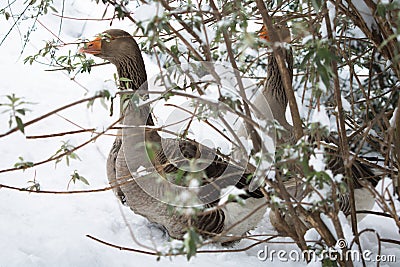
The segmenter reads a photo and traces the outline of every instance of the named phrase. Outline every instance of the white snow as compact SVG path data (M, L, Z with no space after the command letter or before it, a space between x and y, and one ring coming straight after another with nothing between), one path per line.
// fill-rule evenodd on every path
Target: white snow
M216 33L217 32L210 27L208 26L205 27L205 33L203 27L200 28L200 30L196 28L193 28L193 30L199 37L202 43L205 44L209 45L211 40L213 40L215 37Z
M331 29L331 31L334 38L336 35L336 33L334 25L334 19L336 15L336 8L335 4L329 1L327 2L327 6L329 13L329 17ZM327 24L325 18L322 21L321 26L320 33L321 31L322 38L327 38L328 34L327 28Z
M136 171L136 175L140 176L144 176L150 174L144 166L139 166L141 167L138 167Z
M396 107L393 113L394 114L390 119L389 121L391 126L394 127L395 127L396 117L397 115L398 117L398 108Z
M306 45L307 43L313 39L313 35L309 34L311 35L306 35L306 36L302 38L301 43L302 41L302 45Z
M87 194L42 194L21 192L0 188L0 265L9 267L28 266L52 267L109 266L233 266L238 263L245 266L265 266L256 257L256 250L226 255L222 254L199 254L188 263L185 257L163 258L156 262L156 257L124 251L109 247L90 239L85 235L90 235L121 246L140 248L132 239L130 229L138 241L148 246L166 250L175 246L177 241L169 242L165 234L141 216L136 215L127 207L121 206L111 190ZM2 77L0 81L0 104L7 101L5 96L13 93L27 101L37 103L27 107L33 110L21 119L25 122L44 114L49 111L85 97L94 95L97 90L110 89L115 94L115 86L113 80L114 66L109 65L93 68L90 74L82 74L70 81L70 75L62 71L46 72L47 67L37 64L30 66L22 63L24 57L31 55L44 46L43 40L50 40L54 37L45 29L39 25L37 29L32 35L23 55L20 57L21 39L17 30L13 31L2 46L2 59L0 66ZM83 190L103 188L108 186L105 167L106 158L115 136L103 136L77 152L82 161L72 160L67 167L64 160L58 164L51 163L23 171L4 173L0 175L0 183L18 187L28 187L27 181L35 179L40 182L42 190L65 191L71 175L75 170L89 181L89 186L78 181L70 184L70 190ZM118 113L118 99L114 103L115 108L113 117L109 117L109 110L104 108L97 99L92 108L87 109L85 103L58 113L25 129L27 136L55 133L81 129L72 123L85 128L96 128L99 132L115 121ZM12 167L21 155L27 161L37 162L46 159L60 148L62 140L70 140L71 144L78 145L92 137L91 133L64 136L45 139L27 139L20 132L0 139L1 170ZM60 38L65 42L76 42L79 37L84 36L89 39L108 28L110 22L64 20ZM82 18L101 18L105 7L89 1L66 1L67 16ZM54 32L58 31L60 18L50 14L41 18L41 22ZM111 28L121 28L132 33L136 27L127 22L115 20ZM158 71L157 65L145 57L145 62L149 77ZM0 22L0 37L4 36L13 21L6 21L2 18ZM1 115L0 134L8 130L8 112ZM60 49L76 51L77 46L73 45ZM29 25L21 24L20 29L22 35ZM210 245L205 249L224 249L216 245ZM58 10L61 10L61 1L56 1ZM111 11L105 17L112 17ZM4 109L0 105L0 114Z
M327 129L330 129L330 120L326 110L325 106L321 104L320 106L315 109L312 115L310 122L313 123L318 123L323 127L327 127Z
M235 196L239 196L242 194L246 194L245 190L236 188L236 187L232 185L222 189L220 195L221 196L219 200L218 205L222 205L227 202L228 202L229 198L230 195Z
M326 164L324 161L324 155L323 153L324 151L322 147L320 149L316 148L315 151L314 149L315 155L311 155L310 158L309 163L311 167L313 167L314 170L318 172L320 171L324 171L325 169Z
M133 239L131 231L137 241L150 247L156 247L162 251L179 247L182 241L169 241L164 232L140 216L134 214L128 207L122 206L111 190L93 193L77 194L47 194L29 193L0 188L0 266L14 267L21 266L59 267L108 266L227 266L266 266L266 263L257 259L257 253L264 245L256 246L245 252L231 253L199 254L188 263L184 256L156 259L156 257L115 249L89 239L87 234L117 245L142 249ZM93 68L90 74L84 73L71 80L70 75L62 71L46 72L47 67L39 64L29 66L22 63L24 57L36 53L44 44L43 40L50 40L55 37L40 24L32 34L24 52L21 57L21 35L29 28L28 21L22 21L18 30L13 30L2 46L2 59L0 63L0 104L7 101L5 96L13 93L27 101L37 103L27 107L33 110L21 118L25 122L42 115L51 110L92 95L101 90L108 89L115 93L113 78L116 69L111 64ZM89 186L78 181L70 184L69 190L85 190L105 188L108 184L105 167L106 158L114 140L114 135L104 135L76 152L82 160L72 160L67 167L65 162L45 164L23 171L0 173L0 183L18 187L28 187L27 181L34 179L41 184L41 190L65 191L72 173L76 170L90 182ZM118 99L114 104L115 108L113 117L97 99L92 108L88 109L85 103L57 113L25 129L26 136L39 135L91 128L101 131L118 119ZM87 133L42 139L28 139L19 132L0 139L0 169L11 168L21 156L26 161L38 162L46 159L60 148L61 142L69 140L72 145L79 145L95 135ZM110 27L110 21L91 21L63 19L60 37L66 43L77 42L77 38L89 38ZM101 18L106 7L93 1L65 0L66 16L79 18ZM378 217L369 216L359 224L360 228L373 228L385 238L399 239L397 228L392 220L379 218L380 223L376 223ZM130 5L136 19L147 22L153 15L161 15L162 8L156 12L147 6L135 10L133 0ZM50 13L39 20L53 32L58 33L60 18ZM276 234L265 215L253 234ZM128 21L113 20L111 27L133 32L137 27ZM0 134L8 130L9 113L1 113L4 109L0 105ZM145 56L148 76L153 76L159 71L156 64ZM0 38L2 38L14 21L0 20ZM395 254L400 258L397 247L385 243L381 250L386 254ZM297 249L293 244L267 244L270 249ZM362 241L369 247L376 247L375 236L364 235ZM304 266L304 263L274 261L274 266ZM232 247L236 249L251 245L254 241L244 240ZM16 2L14 12L21 11L23 1ZM70 45L59 49L76 51L77 45ZM227 249L217 245L209 245L204 249ZM56 7L60 12L62 0L56 0ZM111 7L104 18L112 18ZM291 241L287 237L275 241ZM211 138L205 131L204 137Z
M342 96L341 95L342 105L343 109L346 111L350 112L351 110L351 105L347 99Z
M207 100L213 103L218 103L218 99L220 98L219 89L221 87L211 84L213 85L208 86L204 93L206 93L203 95L199 97L202 99Z
M366 24L369 29L369 30L373 31L378 29L378 27L376 23L373 15L370 9L364 0L351 0L352 3L366 23ZM345 0L348 1L350 0Z
M152 21L157 18L161 18L164 14L165 10L160 3L156 2L150 2L150 4L143 4L135 9L134 16L135 19L142 24L144 28L147 28L148 23Z

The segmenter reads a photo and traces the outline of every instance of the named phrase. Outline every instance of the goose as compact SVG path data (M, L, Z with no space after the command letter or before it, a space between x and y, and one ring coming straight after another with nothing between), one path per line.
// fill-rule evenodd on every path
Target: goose
M293 126L289 124L285 116L285 112L288 104L285 88L283 86L282 79L274 53L270 53L268 57L266 81L262 90L262 94L255 99L255 105L263 102L258 99L264 97L267 101L275 119L286 131L281 139L278 139L278 145L281 144L293 142ZM374 187L378 184L379 179L372 169L360 160L356 159L351 166L351 177L354 183L356 210L371 210L375 202L375 197L368 188L370 186ZM333 147L339 148L337 139L334 136L330 135L324 138L323 142L329 144L325 149L330 156L327 163L327 167L332 171L333 175L345 174L344 161L340 154L340 149L334 149ZM310 191L304 189L303 184L296 179L288 179L285 183L285 186L292 198L300 202L305 199ZM290 31L286 24L282 18L278 18L275 22L274 26L280 42L290 43L291 39ZM351 209L350 206L349 194L338 194L338 197L340 210L349 218ZM283 45L276 48L281 50L286 59L286 63L290 74L290 78L293 79L293 54L290 48L285 48ZM286 232L282 228L277 219L275 214L270 212L270 220L273 226L280 232ZM264 25L259 32L259 37L263 39L267 42L270 42L270 37ZM366 216L363 214L357 214L357 221L361 220Z
M232 164L216 154L214 150L195 141L184 139L162 138L155 128L155 124L151 114L150 104L135 105L130 99L139 90L144 93L140 95L141 100L146 99L148 86L145 65L138 45L132 36L125 31L118 29L111 29L105 31L93 40L87 43L79 51L108 61L116 67L122 89L131 91L133 93L121 96L121 117L126 125L133 126L139 128L145 125L143 140L134 139L134 135L125 135L123 129L119 130L108 157L107 164L107 174L109 182L118 198L128 206L136 213L146 218L151 222L161 225L173 239L183 239L189 228L194 227L204 237L212 237L214 241L223 243L242 238L249 230L254 229L263 217L266 211L266 200L259 188L251 192L247 188L247 180L251 173L240 167ZM200 206L206 211L194 214L189 206L178 207L179 203L172 205L153 195L166 197L171 189L164 180L176 182L182 174L186 177L195 176L200 178L200 182L211 186L199 192ZM218 197L233 175L238 181L234 186L242 192L241 196L244 200L244 205L233 202L218 206ZM201 171L181 170L173 159L180 156L179 160L190 162L199 158L201 154L212 158L211 163ZM144 170L148 175L142 175L139 170Z

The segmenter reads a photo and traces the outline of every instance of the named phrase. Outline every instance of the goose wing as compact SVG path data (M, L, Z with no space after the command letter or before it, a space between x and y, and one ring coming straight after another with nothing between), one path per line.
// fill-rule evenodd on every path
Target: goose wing
M264 197L259 187L251 193L248 189L248 185L252 177L252 173L232 162L229 162L216 153L216 150L203 145L197 142L190 140L164 139L162 142L162 147L158 152L156 156L156 161L159 166L155 168L173 182L180 185L184 185L188 186L191 182L191 178L197 179L202 188L200 191L200 198L207 202L212 199L217 200L220 196L221 190L232 185L239 189L242 189L246 192L240 196L245 199L250 197L257 198L262 198Z

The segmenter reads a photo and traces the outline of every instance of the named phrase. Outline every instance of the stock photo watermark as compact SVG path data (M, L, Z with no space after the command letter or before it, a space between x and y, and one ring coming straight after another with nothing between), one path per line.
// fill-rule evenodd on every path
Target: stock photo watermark
M366 249L361 251L356 249L349 249L344 252L343 249L347 247L347 241L343 239L339 239L336 244L335 248L331 248L320 250L305 250L301 251L293 249L294 250L280 250L270 249L267 245L262 249L257 252L257 258L261 261L265 261L272 262L276 261L285 262L298 262L302 261L315 262L319 262L325 259L328 259L332 261L337 261L370 262L380 262L385 263L389 262L393 263L397 261L396 255L392 255L376 254L371 251Z

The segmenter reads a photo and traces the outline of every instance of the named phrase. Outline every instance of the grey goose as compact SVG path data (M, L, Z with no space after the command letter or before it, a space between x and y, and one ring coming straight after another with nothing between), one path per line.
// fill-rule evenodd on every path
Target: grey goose
M127 150L134 150L136 144L123 136L120 129L107 159L107 173L109 181L118 197L136 213L142 215L150 221L163 226L172 238L183 239L188 227L195 227L204 237L212 237L218 242L224 243L235 239L239 239L250 230L255 228L262 218L266 210L266 201L260 189L250 192L247 188L247 181L251 173L239 167L233 166L216 154L210 165L203 170L203 182L212 181L219 185L204 196L206 212L195 215L182 212L185 208L180 208L178 212L168 204L153 197L144 189L142 185L162 194L166 189L154 179L141 179L140 174L134 171L145 165L143 161L144 153L131 153ZM118 76L125 81L119 84L125 90L132 90L132 94L140 88L140 91L147 90L147 76L144 62L138 45L132 36L125 31L118 29L105 30L99 37L81 47L80 52L90 54L108 61L116 66ZM152 128L155 124L151 115L150 106L146 104L136 108L131 101L122 103L121 117L130 125L139 126L146 125L145 136L145 146L151 145L154 150L154 156L150 158L154 171L170 179L182 175L175 163L170 161L169 153L174 155L175 151L169 151L169 146L179 150L187 160L197 159L199 152L213 154L213 150L192 140L163 139L156 130ZM245 194L243 194L244 204L232 203L219 207L217 201L210 202L206 201L209 194L218 195L224 186L226 176L234 175L241 174L235 187L245 190ZM189 176L191 171L185 171L184 175ZM121 101L129 100L129 96L125 97ZM139 185L138 181L143 184Z

